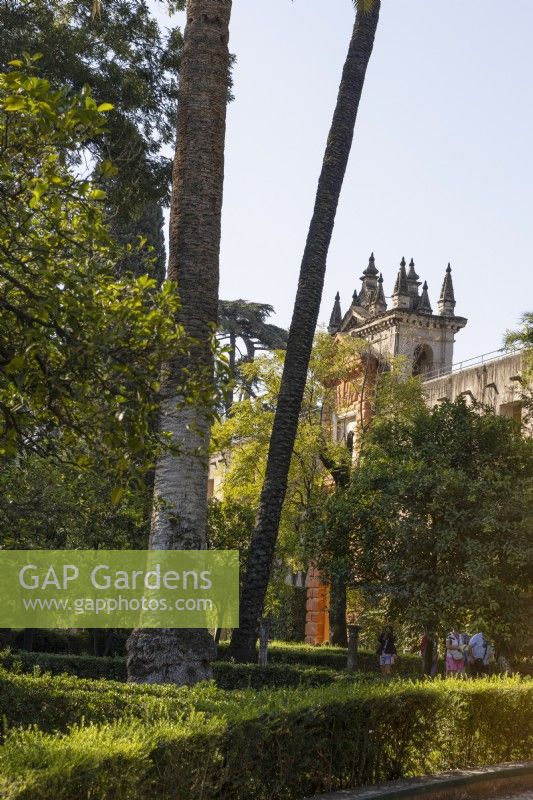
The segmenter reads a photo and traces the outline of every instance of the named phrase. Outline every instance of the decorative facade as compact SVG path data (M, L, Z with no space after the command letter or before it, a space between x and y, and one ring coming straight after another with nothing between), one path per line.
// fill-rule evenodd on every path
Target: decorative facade
M497 414L520 420L522 416L522 353L499 351L461 365L453 365L454 336L467 324L467 319L455 314L456 303L450 264L446 268L437 306L437 313L433 313L427 282L421 283L412 258L408 267L403 257L388 304L385 293L383 277L377 268L373 252L362 275L360 292L354 291L350 308L342 314L340 294L336 295L328 329L331 334L355 336L368 342L376 364L385 363L392 357L405 356L407 371L422 378L424 394L429 407L464 395L470 402L492 406ZM337 440L356 441L362 399L358 396L355 384L348 381L337 386L335 407L331 412L331 436ZM308 572L306 642L316 645L326 641L329 633L328 588L322 585L316 568ZM370 414L370 406L365 403L365 415Z
M350 335L367 341L376 363L383 365L395 357L405 357L407 370L424 376L448 374L452 367L455 336L467 323L466 318L455 315L455 298L450 264L446 268L437 306L437 313L433 313L427 281L421 282L412 258L408 267L403 257L388 302L385 294L383 277L376 266L375 257L372 252L368 265L361 275L361 286L359 292L355 289L349 309L343 315L340 294L336 295L328 329L331 335ZM337 387L337 401L331 413L332 438L337 441L357 436L357 418L369 414L369 404L360 405L354 383L346 382Z
M383 277L376 266L373 252L362 275L360 292L354 291L350 307L342 314L340 296L337 292L328 330L332 334L347 334L361 338L369 342L377 357L383 359L399 356L407 357L414 374L424 374L429 373L444 374L452 368L455 334L467 324L467 320L455 314L455 299L450 264L446 269L437 307L437 313L433 313L427 282L421 283L412 258L407 271L406 260L402 258L389 304L386 299Z

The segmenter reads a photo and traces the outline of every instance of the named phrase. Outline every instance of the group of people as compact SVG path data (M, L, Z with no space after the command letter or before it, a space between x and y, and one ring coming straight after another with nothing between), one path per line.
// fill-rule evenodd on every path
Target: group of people
M495 655L494 648L481 631L470 636L454 628L446 637L445 644L445 668L447 677L463 677L467 675L478 677L488 673L490 664L494 661ZM380 668L383 674L390 675L397 656L396 642L392 626L388 627L379 635L377 652ZM420 644L420 651L423 667L428 660L429 674L433 677L437 676L439 652L437 635L431 632L423 635Z
M470 636L466 633L462 633L454 628L446 637L446 654L445 665L447 677L463 677L468 674L476 678L488 673L490 664L494 661L495 655L494 648L482 632L478 632Z

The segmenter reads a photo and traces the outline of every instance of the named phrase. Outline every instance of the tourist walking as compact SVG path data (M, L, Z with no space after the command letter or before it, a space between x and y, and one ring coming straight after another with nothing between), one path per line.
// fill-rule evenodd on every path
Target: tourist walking
M379 635L377 653L379 657L379 662L382 674L391 675L391 670L396 658L397 652L394 635L392 627L389 627Z
M485 636L481 631L472 636L469 642L470 653L472 657L471 670L472 677L481 677L489 673L489 665L493 656L494 651Z
M446 677L464 677L465 673L465 645L463 635L455 628L446 636Z

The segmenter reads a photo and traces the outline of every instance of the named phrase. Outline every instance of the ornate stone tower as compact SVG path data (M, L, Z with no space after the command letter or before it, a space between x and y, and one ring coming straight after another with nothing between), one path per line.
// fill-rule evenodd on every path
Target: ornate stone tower
M455 334L467 324L466 318L455 316L455 301L450 264L447 268L438 303L438 314L433 314L427 282L421 283L412 258L407 272L406 260L402 258L388 307L383 287L383 277L377 268L373 252L361 277L362 284L360 292L354 291L349 309L342 315L340 296L337 292L328 328L332 335L351 335L368 341L376 358L371 360L376 366L395 356L405 356L409 372L424 376L445 375L451 371ZM357 449L361 413L371 415L371 410L358 394L353 382L346 382L338 386L334 407L326 411L327 422L334 440L347 442L355 455ZM306 643L319 644L329 639L329 587L322 583L319 572L311 567L306 581L307 591Z
M328 329L331 334L347 334L365 339L371 343L377 357L383 359L394 356L405 356L414 374L446 374L452 368L455 334L466 325L467 319L455 315L455 300L450 265L447 267L438 303L438 313L434 315L429 297L427 281L421 286L412 258L407 272L406 260L402 258L388 307L383 288L383 279L376 266L373 252L361 277L362 285L360 293L354 291L351 305L343 316L338 292Z

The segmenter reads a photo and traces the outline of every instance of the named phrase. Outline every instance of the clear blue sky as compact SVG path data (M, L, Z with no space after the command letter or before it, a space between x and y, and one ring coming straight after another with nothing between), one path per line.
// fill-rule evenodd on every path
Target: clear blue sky
M458 314L469 318L468 326L457 336L455 361L499 348L506 328L515 327L522 312L533 309L533 48L533 0L382 0L381 19L359 114L353 148L330 250L320 321L327 322L335 292L339 289L344 311L372 249L385 279L386 294L390 294L401 256L414 257L419 275L428 282L434 310L447 261L452 263ZM234 0L230 46L236 56L234 101L229 108L221 270L221 297L264 301L276 306L278 324L289 326L299 269L325 143L353 20L352 0Z

